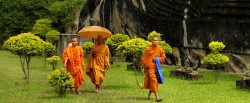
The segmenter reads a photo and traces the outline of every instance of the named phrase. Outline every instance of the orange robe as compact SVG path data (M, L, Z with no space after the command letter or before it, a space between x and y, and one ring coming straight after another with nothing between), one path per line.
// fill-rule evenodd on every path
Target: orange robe
M86 69L86 73L90 78L92 83L96 85L101 86L102 83L104 79L105 75L105 66L106 64L108 68L110 67L109 58L109 49L107 45L103 44L100 45L96 44L95 45L92 49L91 51L92 51L89 58L88 65ZM92 57L92 52L95 52L96 56L94 57Z
M69 60L67 62L67 68L66 66L67 71L71 74L74 79L74 86L76 87L80 87L84 81L83 66L84 68L84 53L81 47L77 46L73 46L66 48L66 49L63 53L63 64L65 60Z
M151 45L147 47L144 53L141 58L141 61L144 68L146 72L146 74L144 78L144 88L148 89L153 92L159 91L158 90L158 81L156 75L156 65L154 60L153 60L156 56L160 58L161 63L163 63L165 58L165 54L163 49L159 46L155 46Z

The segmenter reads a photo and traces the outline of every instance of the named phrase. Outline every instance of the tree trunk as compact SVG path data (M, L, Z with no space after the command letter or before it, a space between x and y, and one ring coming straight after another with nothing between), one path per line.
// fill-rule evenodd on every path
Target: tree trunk
M213 66L214 75L215 83L216 84L218 84L219 80L219 70L218 66Z
M29 65L31 58L30 56L26 56L26 64L28 72L27 81L27 83L29 83L30 75L30 70Z
M47 65L46 60L46 56L44 56L44 68L48 67L47 66L46 63Z
M77 7L73 9L72 8L72 13L74 14L71 14L75 17L74 18L72 22L76 25L70 25L66 27L66 32L65 33L73 34L77 32L78 31L79 23L79 19L81 11L81 8Z
M56 65L56 63L52 63L52 67L54 71L56 68L57 63Z
M24 79L27 79L27 74L25 68L26 70L25 65L25 61L24 56L23 58L20 54L19 56L20 60L23 73L24 73Z

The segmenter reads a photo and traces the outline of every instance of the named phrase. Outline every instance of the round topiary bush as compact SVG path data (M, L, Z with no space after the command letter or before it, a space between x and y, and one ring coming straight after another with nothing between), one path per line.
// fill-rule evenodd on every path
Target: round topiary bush
M153 38L153 37L157 37L160 42L161 40L161 36L163 35L155 31L152 31L152 33L151 31L147 37L147 38L150 42Z
M51 65L54 71L57 67L58 65L59 60L60 62L60 57L58 56L53 56L46 59L46 60L50 65L51 63Z
M83 42L82 48L86 51L90 51L91 49L94 45L94 43L90 42L85 42L84 44Z
M48 79L49 83L51 86L56 88L56 91L59 95L61 97L65 96L66 91L67 87L75 85L74 84L74 80L72 76L71 77L70 73L67 72L65 68L60 68L62 69L57 69L52 72L53 73L48 75Z
M136 39L132 39L124 42L120 45L118 46L116 50L117 50L119 55L124 56L133 56L133 58L138 59L140 58L147 46L149 46L151 43L143 39L139 38L134 38Z
M209 47L211 51L210 53L201 60L201 64L205 65L209 67L212 67L214 72L215 82L216 83L218 83L219 73L220 66L228 62L229 60L229 58L227 56L220 53L218 52L225 48L225 45L221 42L216 41L212 41L209 45Z

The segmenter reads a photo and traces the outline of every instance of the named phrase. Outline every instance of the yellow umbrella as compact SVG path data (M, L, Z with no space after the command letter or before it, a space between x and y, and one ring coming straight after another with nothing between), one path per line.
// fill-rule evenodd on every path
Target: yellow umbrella
M112 33L107 29L103 27L97 26L88 26L90 27L85 27L78 32L78 36L80 37L87 38L97 38L98 36L102 36L102 38L107 38L112 36Z

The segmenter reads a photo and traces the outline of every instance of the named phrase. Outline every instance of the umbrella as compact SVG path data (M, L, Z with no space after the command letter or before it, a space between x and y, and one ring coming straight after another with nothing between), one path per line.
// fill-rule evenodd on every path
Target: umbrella
M87 38L92 38L96 39L98 36L102 36L102 38L107 38L112 36L112 33L107 29L103 27L97 26L87 26L89 27L85 27L78 32L78 36L80 37ZM105 57L104 55L104 59L105 61ZM95 48L95 47L96 46L92 47ZM95 43L95 40L94 41Z
M103 27L97 26L88 26L90 27L85 27L78 32L78 36L80 37L87 38L97 38L98 36L102 36L102 38L107 38L112 36L112 33L107 29Z

